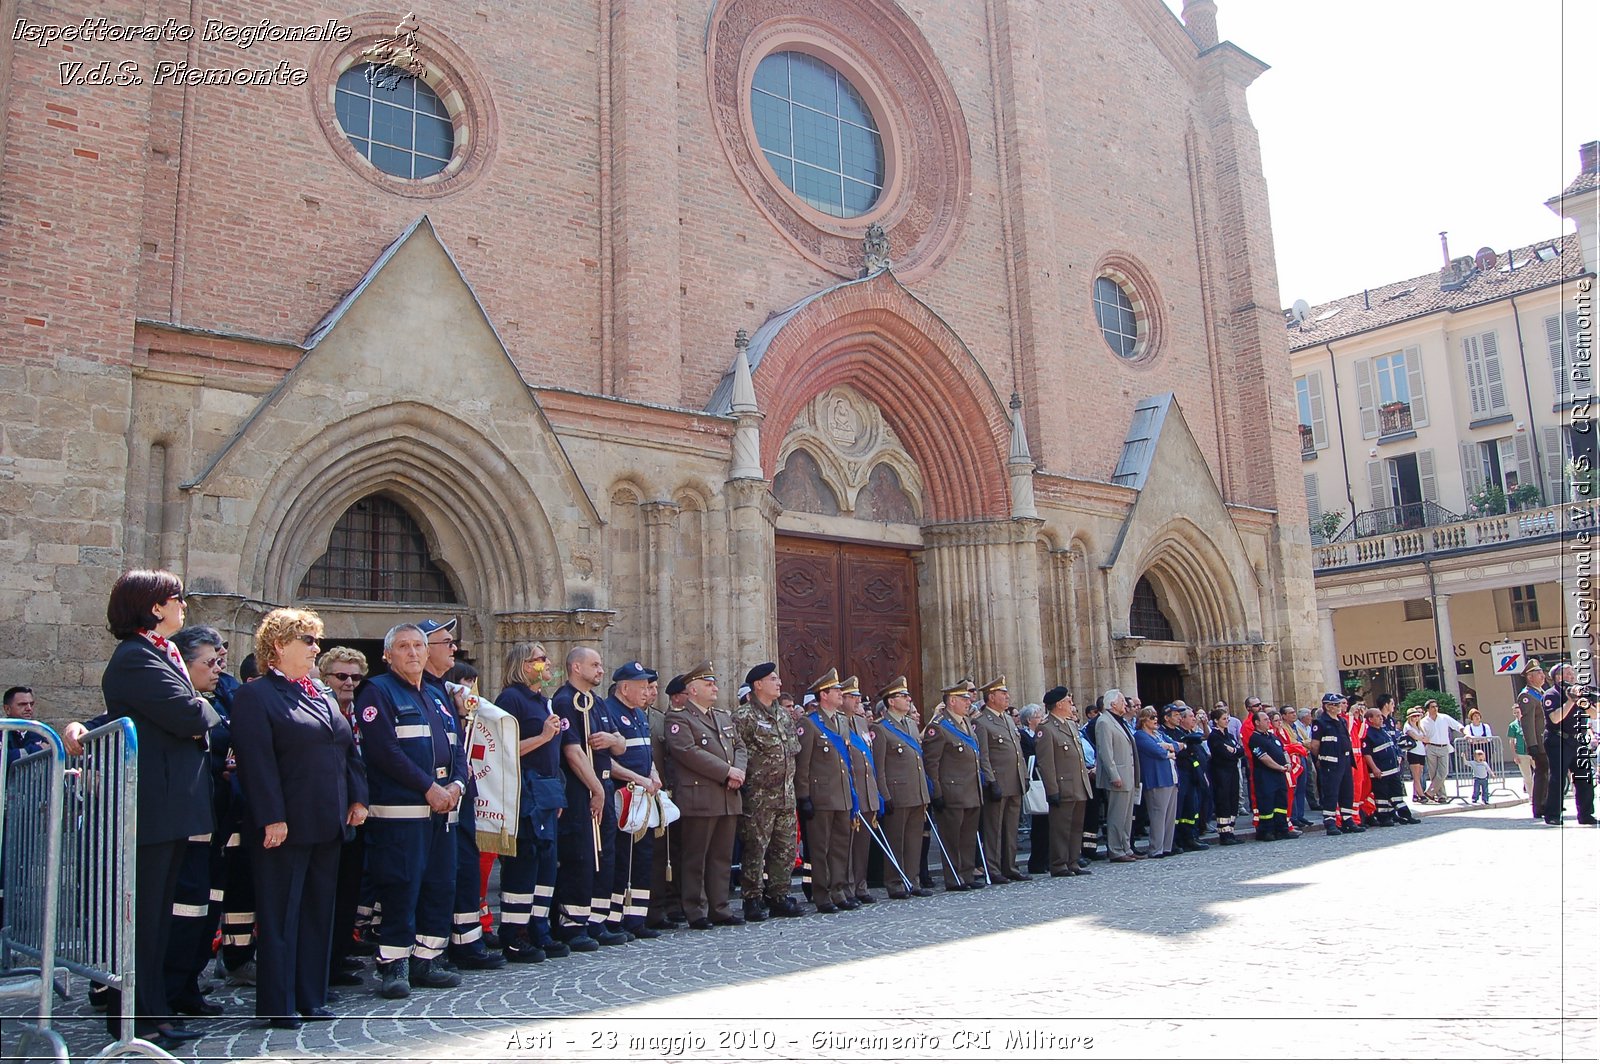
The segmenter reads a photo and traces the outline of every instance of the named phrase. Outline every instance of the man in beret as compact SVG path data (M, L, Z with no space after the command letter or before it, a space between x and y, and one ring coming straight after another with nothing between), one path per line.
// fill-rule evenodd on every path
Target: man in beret
M930 805L936 816L946 891L966 891L983 887L973 867L978 847L981 794L978 741L969 722L973 692L970 681L962 680L944 690L944 713L923 731L923 753L930 793Z
M799 816L805 823L812 865L812 900L821 914L857 908L849 866L852 823L858 807L849 769L847 739L848 720L840 713L844 700L843 685L833 668L810 685L807 692L816 698L816 706L800 722L795 784Z
M681 926L684 919L681 896L681 876L676 870L681 869L681 821L674 821L668 828L665 837L655 846L651 895L645 925L652 929L672 929ZM664 789L670 797L676 789L674 767L666 748L666 711L660 710L652 699L648 713L653 762L656 767ZM670 678L662 691L668 697L669 709L681 709L688 699L684 691L684 677L680 674Z
M796 838L795 757L800 750L796 727L778 701L783 684L775 662L764 662L749 669L743 682L749 689L749 698L733 712L735 726L748 754L748 774L743 790L741 879L744 919L759 923L770 916L793 917L802 915L801 904L788 893L793 871Z
M1075 705L1067 689L1059 685L1045 694L1043 702L1047 712L1036 740L1036 764L1045 788L1048 805L1048 846L1050 875L1058 877L1090 874L1087 869L1080 867L1084 812L1093 792Z
M741 925L746 921L729 907L732 852L743 804L741 790L746 778L747 752L729 713L715 708L719 687L712 664L706 660L684 675L685 706L666 714L666 747L675 767L678 786L674 798L681 812L683 828L683 898L690 929L704 930L716 925Z
M980 828L990 881L1026 881L1032 877L1017 867L1017 840L1022 796L1027 784L1027 773L1020 736L1015 722L1009 713L1009 693L1003 675L982 686L983 709L974 715L974 729L979 745L980 770L983 782L983 800Z

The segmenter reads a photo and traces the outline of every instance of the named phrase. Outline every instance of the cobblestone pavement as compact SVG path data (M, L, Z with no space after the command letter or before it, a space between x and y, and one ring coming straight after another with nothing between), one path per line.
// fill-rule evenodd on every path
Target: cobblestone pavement
M878 904L857 912L695 932L492 973L467 973L463 988L387 1003L353 987L336 1006L343 1018L292 1032L266 1031L242 1019L213 1020L186 1056L198 1060L328 1058L451 1061L1057 1060L1062 1058L1232 1060L1593 1060L1597 1049L1596 875L1600 830L1534 826L1522 805L1430 816L1422 826L1370 830L1365 835L1246 845L1135 865L1095 864L1092 878L1035 880L969 894ZM78 1060L98 1047L102 1019L84 1011L79 999L58 1021ZM250 997L216 992L234 1016L250 1013Z

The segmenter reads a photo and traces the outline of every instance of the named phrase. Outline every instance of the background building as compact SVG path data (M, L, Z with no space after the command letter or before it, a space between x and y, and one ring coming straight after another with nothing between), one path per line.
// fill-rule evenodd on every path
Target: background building
M1453 257L1446 243L1441 271L1286 312L1299 413L1305 492L1315 541L1316 587L1327 669L1371 692L1442 688L1478 705L1502 735L1510 717L1511 677L1493 675L1492 643L1521 641L1530 655L1568 660L1574 651L1570 622L1581 614L1584 568L1577 531L1591 528L1595 514L1592 350L1596 197L1600 195L1600 142L1581 148L1579 174L1548 206L1579 225L1576 233L1524 247Z
M1025 698L1062 679L1083 697L1114 684L1201 700L1264 689L1305 701L1323 686L1288 372L1263 178L1244 91L1266 66L1217 36L1215 3L1192 0L1179 21L1157 0L897 4L887 0L705 0L617 4L419 3L415 20L328 3L205 5L218 30L134 40L0 43L0 254L6 267L0 383L4 611L25 621L0 654L0 672L44 689L62 713L91 709L105 653L104 596L120 568L165 565L188 579L195 618L220 625L241 657L256 619L275 603L313 603L335 640L369 649L395 620L453 613L492 690L509 640L541 638L555 655L583 641L672 670L709 655L728 676L779 651L791 687L836 662L871 687L906 672L921 700L950 677L1006 673ZM20 5L40 25L188 19L190 6L123 2ZM101 86L96 70L142 80Z

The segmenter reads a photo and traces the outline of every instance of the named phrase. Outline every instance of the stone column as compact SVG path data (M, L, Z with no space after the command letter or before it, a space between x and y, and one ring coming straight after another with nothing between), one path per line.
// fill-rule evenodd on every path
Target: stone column
M1457 673L1453 634L1448 607L1450 595L1437 592L1432 598L1439 643L1441 685L1444 692L1460 701L1459 680Z
M1015 621L1015 679L1012 690L1019 684L1025 702L1040 701L1046 689L1046 676L1042 627L1040 584L1045 575L1039 572L1037 539L1043 520L1014 518L1011 522L1013 538L1011 546L1011 614Z
M652 502L641 505L645 533L644 558L650 578L646 594L647 611L645 640L651 659L651 667L663 671L670 677L674 672L672 608L676 553L673 548L675 524L680 508L675 504L667 502Z
M1322 661L1328 684L1326 690L1339 690L1339 656L1335 639L1334 612L1333 608L1319 607L1317 612L1319 621L1322 644Z
M765 479L743 478L726 481L724 490L728 499L730 556L731 638L729 648L734 660L718 666L732 676L736 668L741 676L750 665L777 658L776 592L773 583L775 571L775 522L781 510Z

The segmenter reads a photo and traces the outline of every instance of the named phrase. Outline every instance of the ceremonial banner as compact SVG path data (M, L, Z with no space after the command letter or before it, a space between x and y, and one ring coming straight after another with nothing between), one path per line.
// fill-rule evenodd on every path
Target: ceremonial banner
M456 684L448 684L451 694L456 697L465 715L469 772L477 787L475 811L477 844L480 851L510 856L516 854L516 834L520 805L521 770L517 749L520 736L517 719L493 703Z

